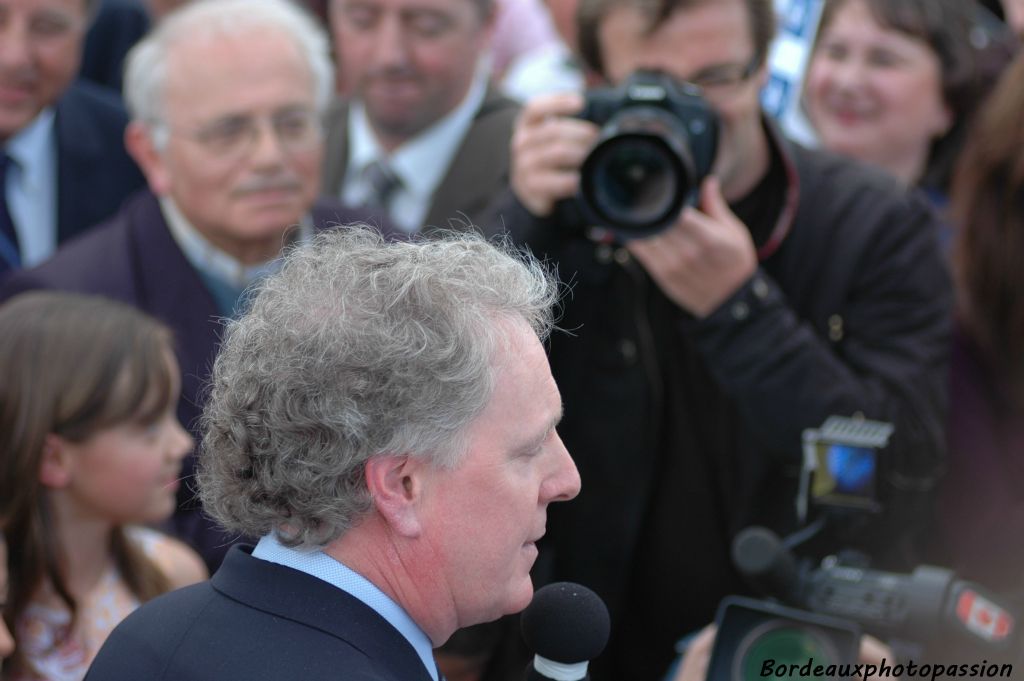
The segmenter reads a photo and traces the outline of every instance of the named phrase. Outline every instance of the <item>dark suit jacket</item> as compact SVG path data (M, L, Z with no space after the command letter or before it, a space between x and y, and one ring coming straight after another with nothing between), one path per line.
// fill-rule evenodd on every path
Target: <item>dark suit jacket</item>
M128 117L116 93L91 83L78 81L69 87L56 105L55 125L57 144L57 217L58 244L113 216L128 196L145 186L145 180L138 167L125 150L123 139Z
M425 229L458 227L468 218L475 223L483 217L487 206L509 185L509 146L514 122L519 110L517 103L493 91L489 90L447 172L435 193L424 223ZM328 112L327 121L328 130L324 172L324 192L332 196L340 196L348 159L348 106L340 101Z
M135 611L112 632L86 675L86 681L320 681L330 679L350 681L430 681L430 676L410 643L384 619L360 601L332 585L301 572L251 557L251 547L235 546L212 580L160 596Z
M134 0L100 0L94 20L90 26L85 39L79 76L90 81L110 88L118 92L122 91L124 61L127 53L149 30L151 22L145 3Z
M61 244L114 214L128 196L145 185L144 176L125 150L123 139L128 117L117 94L106 88L83 81L75 81L55 104L55 133L57 153L56 174L56 213L57 243ZM0 259L0 280L4 280L10 270L4 261Z
M204 401L203 388L208 378L220 339L222 315L210 293L173 238L164 220L156 197L146 189L130 199L115 217L65 246L52 258L36 268L14 272L0 286L0 302L24 290L45 288L101 295L130 304L158 318L171 328L175 336L177 357L182 371L182 385L177 416L197 436L197 423ZM231 541L203 516L194 500L192 485L184 484L178 494L179 508L174 517L172 531L198 549L212 570L218 565ZM317 229L367 218L365 212L350 210L334 200L321 200L312 209L313 222ZM190 456L184 463L183 476L192 476L196 460Z

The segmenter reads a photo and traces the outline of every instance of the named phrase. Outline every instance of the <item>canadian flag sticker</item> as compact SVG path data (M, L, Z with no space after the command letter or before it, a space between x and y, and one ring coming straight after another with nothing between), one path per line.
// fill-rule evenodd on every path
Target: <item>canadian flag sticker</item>
M1006 638L1012 629L1014 619L1005 610L968 587L959 596L956 607L956 615L970 632L988 641L1000 641Z

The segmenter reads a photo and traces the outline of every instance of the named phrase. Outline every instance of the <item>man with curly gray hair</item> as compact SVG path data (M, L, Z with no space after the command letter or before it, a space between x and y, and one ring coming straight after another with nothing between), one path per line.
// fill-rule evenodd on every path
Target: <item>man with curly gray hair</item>
M538 262L468 233L430 241L388 243L377 233L355 227L319 235L311 246L290 252L281 271L258 286L249 314L230 325L214 368L211 393L204 415L204 441L199 480L204 507L228 529L261 538L256 548L235 546L212 580L145 605L114 631L89 673L88 681L270 679L352 679L439 680L431 652L457 629L521 610L532 597L531 569L545 525L547 504L575 497L581 485L576 468L555 430L563 408L541 342L550 330L558 288Z

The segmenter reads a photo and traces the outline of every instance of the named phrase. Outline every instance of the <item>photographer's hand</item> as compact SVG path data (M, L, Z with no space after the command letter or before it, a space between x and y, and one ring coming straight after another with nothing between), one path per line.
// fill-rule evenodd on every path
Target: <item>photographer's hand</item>
M703 628L692 640L686 650L671 681L705 681L716 636L717 630L713 623Z
M747 227L735 216L722 196L717 178L707 177L701 187L700 210L688 206L668 230L652 237L629 241L627 247L668 297L699 318L705 317L719 306L755 273L758 265L755 247Z
M574 195L578 188L580 180L579 169L599 132L598 127L590 122L571 117L583 109L583 97L573 92L538 97L527 104L517 119L511 142L511 187L519 201L535 216L546 217L552 212L555 202Z
M710 662L716 639L717 629L713 623L702 629L689 644L672 677L672 681L706 681ZM858 662L862 664L880 665L887 660L892 662L894 658L891 648L875 638L868 635L863 635L860 640Z

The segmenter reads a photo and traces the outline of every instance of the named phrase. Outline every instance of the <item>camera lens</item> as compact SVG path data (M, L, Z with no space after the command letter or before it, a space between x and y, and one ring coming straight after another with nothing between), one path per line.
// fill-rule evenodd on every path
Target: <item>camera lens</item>
M622 134L609 139L595 148L588 158L583 172L584 194L590 198L592 207L604 224L640 235L658 230L674 219L681 209L689 190L689 180L677 154L660 137L646 134Z
M772 670L791 669L793 664L798 667L822 665L826 667L830 664L839 662L841 658L838 652L826 637L815 631L813 627L777 620L766 622L747 633L739 645L733 664L732 681L751 681L764 679L762 672L766 660L772 661ZM796 678L800 676L800 672L791 675L787 673L774 673L771 678Z

